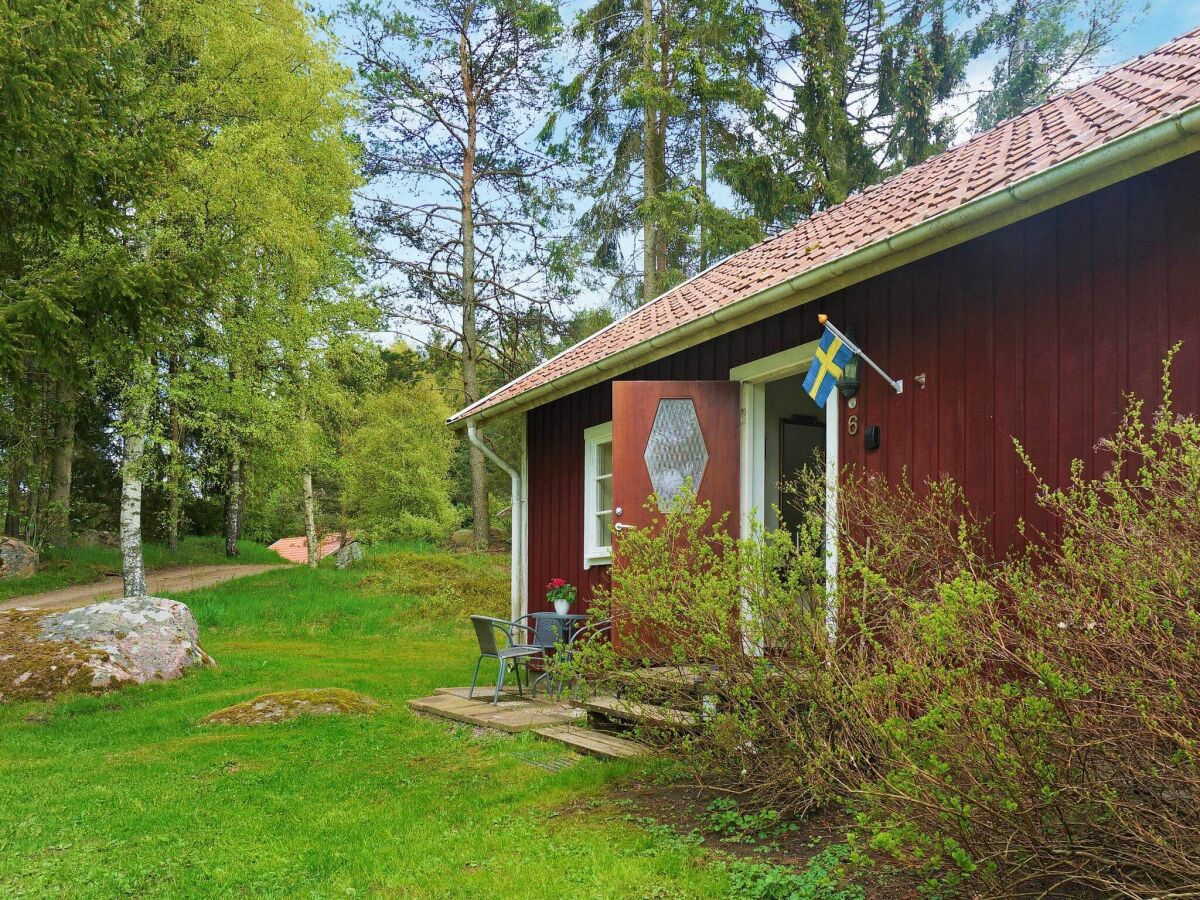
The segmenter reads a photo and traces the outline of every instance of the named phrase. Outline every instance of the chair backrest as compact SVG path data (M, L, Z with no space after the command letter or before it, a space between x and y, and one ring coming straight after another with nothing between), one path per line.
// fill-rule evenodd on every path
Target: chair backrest
M477 615L471 615L471 620L474 627L481 654L496 655L503 646L507 646L508 641L500 642L496 639L501 635L510 639L510 628L512 623L492 617Z
M550 648L565 640L564 629L566 620L556 615L548 613L537 613L532 616L534 620L534 637L532 643L535 647Z

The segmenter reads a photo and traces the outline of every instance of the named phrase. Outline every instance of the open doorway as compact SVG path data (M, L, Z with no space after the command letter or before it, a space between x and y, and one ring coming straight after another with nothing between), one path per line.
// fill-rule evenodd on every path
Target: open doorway
M799 373L764 383L764 401L763 524L769 530L783 528L794 534L803 517L801 506L804 499L796 492L805 467L824 468L825 442L825 414L803 389L804 373Z
M827 486L826 515L832 521L838 454L838 399L835 392L822 410L803 389L804 378L815 354L818 341L813 341L731 369L729 378L742 383L740 482L742 534L749 535L757 524L768 530L794 526L802 515L786 492L787 485L795 483L798 470L807 464L824 465Z

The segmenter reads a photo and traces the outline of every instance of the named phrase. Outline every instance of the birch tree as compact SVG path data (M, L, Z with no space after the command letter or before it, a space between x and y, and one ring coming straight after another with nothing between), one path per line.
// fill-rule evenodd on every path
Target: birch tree
M552 55L560 29L556 4L515 0L420 0L402 5L355 1L344 7L349 51L357 62L368 110L367 162L372 186L362 197L368 226L375 236L377 270L396 313L412 340L449 333L457 350L464 406L482 397L487 358L501 356L498 341L529 323L552 328L567 260L554 235L560 162L536 140L547 115L554 78ZM470 447L471 498L475 545L486 548L489 537L488 483L485 457L476 447Z

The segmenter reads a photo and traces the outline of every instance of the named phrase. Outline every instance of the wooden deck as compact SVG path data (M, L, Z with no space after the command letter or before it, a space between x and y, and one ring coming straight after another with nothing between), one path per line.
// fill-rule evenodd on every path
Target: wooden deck
M577 752L607 758L629 758L647 751L644 745L619 736L589 729L585 727L586 710L546 699L531 700L506 689L497 705L491 702L491 690L477 690L475 698L467 699L468 688L458 688L441 688L429 697L409 700L407 705L414 711L465 724L512 733L531 731L542 738L564 744Z
M408 706L415 711L433 715L467 724L514 733L533 730L542 727L564 724L584 717L585 712L563 704L540 700L532 701L526 698L515 698L514 694L506 692L498 704L492 704L490 690L476 691L475 699L466 699L467 688L447 688L431 696L408 701Z

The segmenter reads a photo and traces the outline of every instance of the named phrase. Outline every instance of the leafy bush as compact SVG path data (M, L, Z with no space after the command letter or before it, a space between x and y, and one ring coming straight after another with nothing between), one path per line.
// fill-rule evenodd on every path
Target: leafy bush
M399 386L364 401L357 427L348 434L344 444L345 502L354 530L371 541L441 541L461 522L461 513L451 503L449 474L454 442L444 423L450 412L433 382L420 381L412 385Z
M983 528L953 482L893 486L876 477L847 472L841 483L837 596L825 596L820 503L807 504L809 519L797 534L730 538L705 505L685 496L648 528L620 536L611 592L599 601L623 635L614 646L589 649L572 663L618 692L690 708L700 717L696 730L661 730L649 735L676 747L701 781L751 794L759 806L791 815L840 799L857 811L862 838L948 885L965 883L991 896L1194 896L1200 888L1200 625L1200 422L1172 408L1167 364L1162 405L1148 422L1133 399L1117 433L1099 444L1108 468L1091 477L1078 462L1062 489L1037 479L1037 500L1056 526L1007 559L992 559ZM679 677L670 680L638 668L648 663L672 666ZM824 630L827 607L839 625L835 643Z

